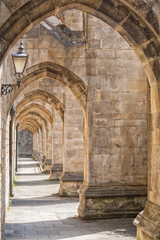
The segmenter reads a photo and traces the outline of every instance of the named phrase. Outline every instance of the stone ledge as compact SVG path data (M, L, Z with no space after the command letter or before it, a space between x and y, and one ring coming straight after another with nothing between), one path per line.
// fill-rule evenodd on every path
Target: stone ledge
M102 186L103 185L94 186L86 185L88 184L84 183L82 189L81 187L80 191L83 195L85 191L85 194L86 198L94 197L95 198L100 198L98 197L104 198L108 196L112 197L121 196L142 196L146 195L147 197L147 185L113 185L113 184Z
M44 172L44 163L46 159L46 156L41 156L39 159L39 166L42 173Z
M138 232L142 231L142 234L146 235L148 237L147 239L149 239L160 240L160 207L148 201L147 200L145 207L145 209L141 212L138 215L134 221L134 224L137 228ZM146 239L141 237L142 238L141 240Z
M63 169L63 164L54 164L51 169L51 171L62 171Z
M83 182L84 178L84 177L82 172L78 173L72 172L63 172L60 178L60 185L59 192L60 196L67 197L78 197L78 191Z
M61 180L64 181L78 181L82 182L84 180L84 176L83 173L80 173L76 172L78 173L68 172L64 172L61 177Z
M79 216L84 219L100 219L107 218L105 219L115 218L119 218L134 217L144 208L146 200L147 193L146 186L141 186L125 185L119 186L121 185L93 186L89 186L85 183L83 183L79 191L80 203L78 210Z
M61 176L63 169L63 164L56 164L52 165L52 166L50 170L50 175L49 179L52 180L59 180L60 176Z
M50 171L52 164L52 159L46 159L44 162L43 169L45 170L42 172L47 173L45 172L50 172Z

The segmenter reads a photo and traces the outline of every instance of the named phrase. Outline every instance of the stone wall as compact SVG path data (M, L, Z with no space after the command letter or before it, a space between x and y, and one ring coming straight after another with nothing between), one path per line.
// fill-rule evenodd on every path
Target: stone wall
M32 156L33 148L33 144L32 133L27 130L22 130L24 131L19 132L18 137L18 156L21 157L30 157Z

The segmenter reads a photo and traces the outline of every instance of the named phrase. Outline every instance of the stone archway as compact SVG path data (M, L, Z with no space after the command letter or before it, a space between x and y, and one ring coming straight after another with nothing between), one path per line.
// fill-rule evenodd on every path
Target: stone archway
M80 104L84 112L84 114L87 110L87 100L88 88L84 81L71 71L60 65L55 63L49 62L44 62L33 66L28 69L27 70L28 75L25 76L22 80L22 86L14 92L14 95L10 102L13 102L20 92L31 83L37 80L45 78L45 77L59 82L69 89L74 95ZM10 105L9 108L10 110Z
M91 1L86 3L86 8L84 5L76 4L72 1L73 5L68 5L67 7L68 2L56 4L57 12L63 9L70 8L78 8L91 13L107 22L124 36L130 43L141 60L146 70L151 87L151 97L152 129L152 135L156 137L158 128L159 104L159 97L158 88L156 84L159 77L159 39L158 35L159 31L157 18L153 11L142 1L130 4L125 1L104 1L100 2L99 1L93 2ZM46 2L36 3L33 7L31 2L21 7L16 19L16 12L10 17L8 23L3 25L1 33L3 45L2 58L9 48L29 27L30 22L34 22L34 26L36 19L37 21L51 14L56 9L52 1L44 1ZM151 182L151 178L153 179L157 174L156 166L153 165L149 170L149 184L148 200L155 204L149 206L156 212L156 206L159 206L159 202L157 199L157 192L156 183ZM150 145L151 146L150 153L151 166L153 161L159 157L159 141L154 144L151 140ZM19 19L19 29L15 28ZM9 31L12 26L13 32ZM152 220L155 217L149 216ZM33 11L35 7L38 11ZM80 1L81 4L85 4L83 2Z
M23 106L32 100L37 99L43 100L44 101L48 103L52 106L53 106L54 110L55 108L57 112L58 113L62 120L63 122L64 114L64 107L62 102L57 98L53 95L47 92L40 90L37 90L30 92L24 95L24 99L19 103L17 104L16 109L18 112L20 107L21 109L21 105L23 105Z
M20 113L28 112L32 111L36 111L36 110L40 112L40 114L41 112L43 116L45 116L46 120L47 118L51 125L53 124L53 117L50 111L46 109L39 104L33 103L30 104L25 107L24 108L23 103L21 107L19 105L19 109ZM17 116L18 118L18 115Z
M37 118L43 125L42 138L42 146L41 153L42 151L47 159L48 155L48 149L51 144L49 144L49 134L51 134L53 130L49 130L53 128L53 119L51 118L47 115L48 114L47 110L44 110L41 105L36 104L32 104L32 106L29 110L29 106L31 105L24 107L23 110L19 111L19 112L16 117L16 123L19 123L20 125L19 127L23 126L24 121L29 118L30 118L30 122ZM49 126L48 124L48 120L50 124ZM39 114L42 113L44 113L44 116L43 114ZM36 107L39 106L39 108ZM48 145L47 143L48 141ZM40 113L39 112L40 110ZM46 113L47 111L47 114ZM52 159L52 156L51 157Z
M50 0L46 1L40 1L35 3L27 1L24 5L17 6L16 3L12 3L12 5L8 4L8 5L11 10L14 5L14 10L12 14L8 13L8 18L6 22L2 26L0 30L1 42L1 60L3 60L9 50L14 44L24 33L30 29L39 22L51 15L69 9L75 8L89 13L101 19L106 22L122 35L130 44L142 62L147 72L150 84L156 82L156 78L158 77L158 69L159 63L156 58L154 61L154 56L158 55L158 45L159 47L158 37L159 31L158 18L154 11L142 0L141 0L136 4L133 2L129 3L126 1L120 1L114 0L109 2L105 0L101 1L89 1L89 0L85 2L82 0L77 3L76 1L65 1L53 2ZM152 61L149 59L152 58Z

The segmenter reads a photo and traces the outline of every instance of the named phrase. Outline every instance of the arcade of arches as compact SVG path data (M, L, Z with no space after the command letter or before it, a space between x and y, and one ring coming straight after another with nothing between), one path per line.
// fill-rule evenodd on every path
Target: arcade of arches
M1 197L0 209L1 213L1 239L3 239L4 224L17 163L17 145L26 144L22 140L27 141L27 147L20 150L19 155L32 154L34 160L38 162L42 172L49 172L51 181L60 180L59 196L79 197L78 215L83 219L120 218L135 217L134 223L137 228L137 240L160 240L160 125L160 93L159 89L160 69L160 3L156 0L35 0L0 0L0 83L10 83L14 81L14 69L11 54L16 53L19 46L19 40L22 39L25 51L29 56L25 75L22 79L22 85L9 94L0 98L0 144L0 157L1 171L0 175ZM14 116L10 113L14 108ZM20 143L16 138L18 134Z

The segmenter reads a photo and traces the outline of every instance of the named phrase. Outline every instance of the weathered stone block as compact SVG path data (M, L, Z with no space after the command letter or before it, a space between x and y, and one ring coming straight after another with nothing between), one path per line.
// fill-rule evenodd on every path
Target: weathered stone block
M43 172L50 172L50 170L52 166L52 159L46 159L44 163L44 168Z
M65 196L74 197L78 197L78 191L80 187L81 186L84 179L83 173L73 172L66 172L62 173L62 174L60 178L60 185L59 192L60 196L64 196L65 198Z
M87 186L84 182L79 191L80 204L78 210L79 216L84 219L91 219L114 218L119 218L132 217L136 216L137 212L141 211L144 207L146 201L146 197L147 191L146 186L126 186L111 185L105 186Z
M144 211L140 212L139 214L134 221L134 225L138 226L137 227L137 240L142 240L140 239L149 240L159 240L160 238L160 207L151 203L152 202L147 202L145 206L145 207Z
M59 180L59 179L62 174L63 168L63 164L55 164L51 167L50 171L50 175L49 179L52 180Z

